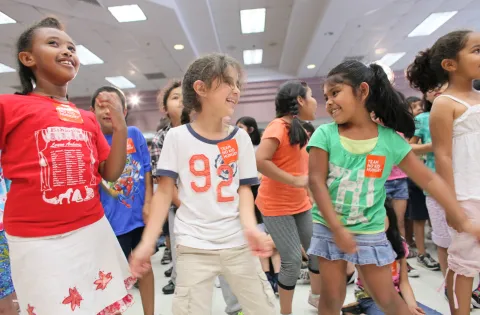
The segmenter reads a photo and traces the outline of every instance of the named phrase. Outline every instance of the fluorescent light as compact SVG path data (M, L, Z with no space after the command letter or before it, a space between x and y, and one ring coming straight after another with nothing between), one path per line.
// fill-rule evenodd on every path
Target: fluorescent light
M244 64L247 65L257 64L261 64L262 63L263 55L263 49L256 49L252 50L244 50L243 53Z
M17 71L15 69L8 66L4 64L0 63L0 73L9 73Z
M389 67L390 67L399 60L406 54L405 52L401 52L399 53L389 53L383 56L379 61L380 63L384 64Z
M243 34L260 33L265 31L265 26L266 8L257 8L259 9L243 10L240 11L241 25L241 30Z
M379 48L375 50L375 54L380 55L386 53L387 49L383 48Z
M116 76L114 77L106 77L105 79L112 84L121 89L135 88L136 87L133 83L123 76Z
M183 50L184 49L184 45L180 44L176 44L175 46L174 44L174 49L177 50Z
M117 20L117 21L121 23L125 22L142 21L147 19L144 13L138 5L134 4L135 5L127 5L108 7L108 9L111 13Z
M105 62L97 56L84 46L82 45L77 45L76 48L76 52L82 65L102 64Z
M129 99L129 103L133 105L131 106L138 106L140 102L140 99L138 95L131 95Z
M455 15L459 12L457 11L452 11L450 12L444 12L434 13L429 16L412 31L407 37L426 36L430 35L434 32Z
M307 64L307 69L313 69L317 66L314 64L309 64L308 66Z
M11 24L16 23L16 21L5 14L4 13L0 11L0 24Z

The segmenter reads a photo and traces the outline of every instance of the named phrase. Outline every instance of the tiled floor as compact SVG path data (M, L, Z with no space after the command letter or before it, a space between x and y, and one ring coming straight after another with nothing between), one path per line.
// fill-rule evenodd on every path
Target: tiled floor
M417 299L417 300L443 314L449 314L448 304L442 293L437 292L437 288L441 286L443 280L440 272L434 272L423 269L416 264L416 259L410 259L411 265L420 271L420 278L409 278ZM156 307L156 315L172 315L171 308L172 295L166 296L161 292L162 287L167 284L168 279L164 277L163 273L170 266L161 266L160 261L163 251L160 251L152 260L156 277L156 299L155 303ZM309 289L309 285L300 285L296 288L294 303L294 315L316 315L317 311L307 303ZM212 315L222 315L226 313L224 311L225 305L220 289L214 288ZM127 311L124 315L139 315L143 314L140 298L138 290L133 290L136 302L134 306ZM354 286L350 285L347 290L347 298L346 303L354 301L353 293ZM471 313L480 315L480 310L476 310ZM434 252L433 247L429 252Z

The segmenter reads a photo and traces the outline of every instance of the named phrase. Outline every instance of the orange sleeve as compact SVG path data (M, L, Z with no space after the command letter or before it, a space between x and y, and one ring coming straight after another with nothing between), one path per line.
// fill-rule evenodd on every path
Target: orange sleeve
M267 139L272 138L277 139L280 143L281 144L286 132L287 132L287 129L283 121L279 119L276 119L270 123L263 132L262 139Z

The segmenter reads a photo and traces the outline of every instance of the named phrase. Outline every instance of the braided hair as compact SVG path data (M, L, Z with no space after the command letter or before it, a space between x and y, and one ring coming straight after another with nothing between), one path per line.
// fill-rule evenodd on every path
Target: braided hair
M298 97L305 99L307 94L308 85L304 82L296 80L292 80L286 82L280 86L275 99L276 115L277 118L288 116L292 116L292 122L289 128L289 139L290 145L300 145L300 147L304 147L308 141L308 136L302 125L302 121L298 118L299 108Z

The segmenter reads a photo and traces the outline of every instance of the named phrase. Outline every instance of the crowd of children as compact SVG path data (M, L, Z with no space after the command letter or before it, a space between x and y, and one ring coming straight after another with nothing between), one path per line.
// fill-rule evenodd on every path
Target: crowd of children
M166 116L152 142L150 152L146 140L137 127L126 127L127 103L122 90L107 86L99 88L92 97L91 111L80 110L68 100L67 85L75 78L80 64L73 41L56 18L46 18L24 31L17 42L18 65L22 91L15 95L0 95L0 145L2 170L0 174L0 210L5 212L0 231L0 313L11 315L18 313L16 305L29 315L56 314L117 315L126 311L134 302L129 290L137 280L145 315L154 315L154 278L150 258L155 253L159 236L169 227L169 252L163 262L173 261L170 283L162 289L165 294L173 294L173 315L210 314L214 283L219 276L228 314L277 314L274 292L279 295L280 315L291 315L294 292L299 277L311 285L308 301L321 314L440 314L417 301L407 278L419 275L406 261L417 252L419 265L431 270L441 269L447 283L445 291L453 315L469 314L471 303L479 307L479 290L472 291L473 279L480 271L480 190L476 184L480 174L475 158L479 156L480 96L471 83L480 77L480 34L469 31L452 32L440 38L431 48L421 52L407 70L407 80L424 95L423 99L405 97L395 89L380 65L347 60L330 70L324 84L325 107L333 121L316 129L304 121L314 120L318 103L307 83L294 80L281 84L275 99L276 117L260 135L256 121L250 117L241 117L233 127L228 124L240 99L244 71L238 61L223 54L211 54L193 61L181 81L175 81L159 93L158 102ZM432 227L432 239L438 249L439 264L425 250L425 225L428 220ZM347 284L354 281L358 271L356 303L344 306ZM3 176L12 181L9 197Z

